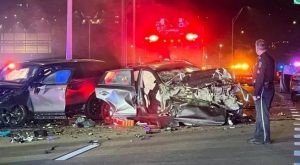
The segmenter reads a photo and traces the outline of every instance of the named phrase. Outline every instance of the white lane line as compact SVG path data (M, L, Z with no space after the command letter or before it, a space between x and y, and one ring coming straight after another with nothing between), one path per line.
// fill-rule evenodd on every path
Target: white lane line
M300 123L299 122L295 122L292 124L296 126L300 125Z
M300 120L300 118L293 118L296 120Z
M295 131L300 131L300 128L298 127L294 128Z
M300 112L297 111L293 111L290 113L294 114L298 114Z
M300 144L300 142L294 142L295 147L296 146L299 146Z
M300 165L300 163L295 163L292 165Z
M84 147L74 151L66 154L55 159L56 160L67 160L78 155L83 153L94 148L99 146L99 144L98 143L95 143L88 145Z
M300 115L298 114L292 114L293 117L300 117Z
M294 150L294 156L300 156L300 150Z
M293 111L298 110L296 108L292 108L289 110Z
M294 138L300 138L300 134L296 134L295 133Z

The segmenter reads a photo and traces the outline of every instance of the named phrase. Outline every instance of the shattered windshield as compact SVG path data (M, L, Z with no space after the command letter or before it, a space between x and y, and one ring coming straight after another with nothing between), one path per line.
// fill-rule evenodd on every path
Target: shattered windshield
M4 81L18 83L23 83L27 81L28 79L34 75L37 69L37 67L33 66L22 66L11 68L13 67L8 66L4 68L3 68L0 73L0 81Z
M159 71L158 74L161 80L165 83L171 81L177 77L180 79L182 79L184 75L197 71L201 70L200 69L196 67L191 65L186 65L188 66L183 66L176 68L165 70Z

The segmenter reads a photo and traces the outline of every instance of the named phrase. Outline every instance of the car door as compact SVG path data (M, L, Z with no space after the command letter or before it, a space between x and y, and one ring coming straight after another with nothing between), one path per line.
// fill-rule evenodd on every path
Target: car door
M54 71L43 78L40 83L35 83L37 84L29 89L30 93L30 97L33 105L34 111L36 113L40 112L43 113L51 112L56 113L64 113L65 111L66 101L65 97L66 93L66 88L71 76L72 71L69 69L62 69Z
M136 93L134 77L133 70L131 69L117 69L119 70L114 70L108 71L103 75L100 81L95 90L96 96L99 99L104 101L110 105L111 116L115 116L116 117L120 116L125 117L135 117L137 112L136 107L136 98L137 94Z
M142 69L139 71L138 78L138 83L137 88L138 94L137 98L139 107L143 107L146 111L147 109L147 113L153 114L157 114L161 106L160 104L161 98L159 86L159 82L154 74L151 70L146 69Z

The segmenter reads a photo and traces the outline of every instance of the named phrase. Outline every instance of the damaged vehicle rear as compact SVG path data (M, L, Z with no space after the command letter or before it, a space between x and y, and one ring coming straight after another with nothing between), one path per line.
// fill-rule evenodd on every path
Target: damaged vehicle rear
M236 120L242 117L242 112L244 108L251 108L252 106L249 93L242 88L239 84L234 84L231 75L227 70L222 68L218 69L205 70L201 70L189 63L184 61L164 61L145 65L141 65L129 68L108 71L104 74L96 88L96 97L104 102L101 107L101 113L105 114L107 122L115 117L124 117L151 124L155 124L164 127L172 122L181 123L187 125L223 125L229 120Z

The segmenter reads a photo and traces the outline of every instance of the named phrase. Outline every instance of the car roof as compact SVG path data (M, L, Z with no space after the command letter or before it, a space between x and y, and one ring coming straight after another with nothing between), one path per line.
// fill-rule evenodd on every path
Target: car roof
M94 62L103 63L105 62L101 60L87 59L74 59L70 60L62 59L36 59L38 60L33 60L22 62L21 63L21 64L32 65L49 65L53 64L68 63L85 62Z
M150 68L157 71L173 69L182 67L183 66L195 66L190 63L186 61L171 61L167 60L165 61L153 62L151 63L143 64L135 66L132 67L136 69L139 68Z

